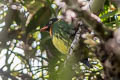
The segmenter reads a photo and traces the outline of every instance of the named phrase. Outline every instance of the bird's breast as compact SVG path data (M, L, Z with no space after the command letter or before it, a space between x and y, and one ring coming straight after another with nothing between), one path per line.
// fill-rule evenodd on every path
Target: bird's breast
M53 44L61 53L66 54L68 53L71 42L67 40L57 37L54 36L52 40Z

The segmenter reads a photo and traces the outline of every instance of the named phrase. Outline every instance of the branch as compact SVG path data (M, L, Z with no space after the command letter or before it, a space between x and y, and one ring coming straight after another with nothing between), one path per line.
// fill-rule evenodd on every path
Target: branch
M17 78L13 76L8 72L6 72L0 69L0 75L2 75L8 78L11 78L13 80L19 80Z
M75 7L78 8L81 6L84 8L81 9L88 10L91 12L96 13L94 14L99 14L100 12L104 7L105 0L90 0L90 2L87 2L87 0L85 1L89 4L87 4L83 6L82 6L83 2L84 1L78 0L64 0L64 2L68 5L66 6L71 6L75 8ZM75 5L74 6L74 4L75 4Z
M112 36L113 32L105 27L103 23L101 21L99 17L94 14L89 12L90 11L85 10L81 10L73 9L74 10L77 15L78 13L78 16L76 17L83 19L81 20L95 31L95 32L99 37L100 38L103 40L106 40Z

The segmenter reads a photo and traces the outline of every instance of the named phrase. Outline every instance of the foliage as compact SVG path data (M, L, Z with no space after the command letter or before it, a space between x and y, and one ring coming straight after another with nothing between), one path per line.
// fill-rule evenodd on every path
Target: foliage
M0 26L1 30L0 35L1 36L0 41L1 41L0 46L0 59L1 63L0 70L0 75L2 80L9 80L7 79L16 80L57 80L61 77L59 76L61 69L62 71L63 64L65 60L67 55L63 54L57 50L53 44L52 39L48 32L40 32L40 28L41 28L47 24L50 19L62 15L61 12L58 7L53 0L13 0L13 2L10 2L6 0L0 2ZM90 64L94 67L90 68L86 66L86 65L81 62L78 62L80 63L74 65L73 70L74 75L72 76L72 80L98 80L96 79L102 76L103 78L103 68L100 62L93 53L94 53L94 48L88 43L91 39L91 43L94 41L99 42L99 40L94 37L91 37L88 32L87 34L87 38L85 42L88 49L84 51L88 52L89 60ZM104 11L102 11L99 15L102 21L107 27L108 28L112 29L116 28L119 24L119 13L117 13L117 10L114 5L115 4L109 4L109 1L107 0L105 4ZM115 9L114 10L110 7L113 6ZM58 23L61 24L63 23Z

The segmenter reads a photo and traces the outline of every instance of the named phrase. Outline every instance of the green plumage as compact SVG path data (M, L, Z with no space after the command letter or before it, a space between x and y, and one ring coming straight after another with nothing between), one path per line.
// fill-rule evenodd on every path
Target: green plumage
M69 53L68 52L73 39L74 38L70 35L76 32L73 30L73 26L65 22L65 21L60 20L56 22L55 22L52 27L52 40L55 47L61 52L65 54Z

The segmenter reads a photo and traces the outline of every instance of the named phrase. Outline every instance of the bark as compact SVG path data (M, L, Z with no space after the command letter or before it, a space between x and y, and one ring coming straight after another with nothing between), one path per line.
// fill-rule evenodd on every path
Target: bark
M5 21L5 26L3 26L3 28L1 32L0 33L0 37L1 35L0 39L1 43L0 47L5 48L6 46L5 47L6 41L8 41L9 40L8 35L8 29L12 23L13 21L14 10L13 10L9 8L8 9L7 14L4 19ZM3 37L3 35L4 35L4 36Z

